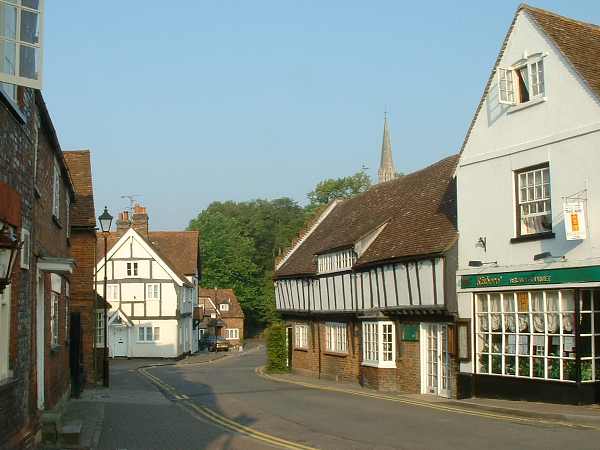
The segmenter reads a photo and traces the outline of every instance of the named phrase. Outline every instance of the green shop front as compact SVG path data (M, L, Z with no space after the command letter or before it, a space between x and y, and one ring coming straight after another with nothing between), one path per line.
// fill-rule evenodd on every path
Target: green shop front
M463 396L472 396L576 404L596 403L600 401L600 266L545 270L461 275L460 280L460 293L463 300L469 299L469 315L471 333L470 340L463 336L462 348L468 347L469 351L463 351L462 360L469 362L458 377L459 389Z

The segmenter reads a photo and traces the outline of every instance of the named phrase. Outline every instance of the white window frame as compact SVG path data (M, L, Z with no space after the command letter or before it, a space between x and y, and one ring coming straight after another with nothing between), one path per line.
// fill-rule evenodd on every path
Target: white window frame
M227 303L223 303L219 304L219 310L223 312L228 312L229 310L229 304Z
M139 325L137 332L137 343L152 343L160 341L160 327L149 324L150 325Z
M38 10L23 5L19 2L0 0L0 7L16 8L16 27L14 36L4 36L0 38L0 45L7 43L15 46L15 50L14 73L8 73L0 72L0 82L8 83L16 85L42 90L43 44L44 0L39 0ZM21 31L22 14L36 14L38 19L38 25L37 42L29 42L22 40ZM35 68L35 77L33 78L21 75L21 48L30 48L37 53L37 58L33 58L38 62Z
M308 324L295 324L294 331L294 347L297 349L308 349Z
M127 262L126 265L126 276L131 278L135 278L138 277L139 269L138 262Z
M326 334L326 350L330 352L346 354L348 350L347 341L347 324L342 322L327 322L325 326Z
M11 287L9 284L0 295L0 381L13 377L10 369L10 340L11 318Z
M103 348L104 346L104 311L101 309L97 309L95 312L95 346Z
M542 233L552 232L552 213L551 190L551 177L549 165L543 165L539 167L527 168L515 171L515 178L517 185L517 205L518 211L517 236L527 236ZM527 232L523 229L525 220L529 219L534 221L549 216L550 226L548 230L534 231ZM521 183L525 179L525 186Z
M107 289L106 298L104 298L108 301L114 300L119 300L120 296L120 285L118 284L107 284Z
M545 65L544 58L546 54L537 53L521 60L510 67L498 67L497 72L498 96L499 103L509 105L513 105L526 104L532 101L544 98L546 94L545 79ZM527 78L529 99L525 101L520 101L521 95L520 88L518 82L519 78L517 72L525 67L527 68Z
M160 298L160 283L149 283L147 284L146 285L146 299L149 300L159 300Z
M60 189L61 181L60 168L57 161L55 159L53 170L53 194L52 213L55 218L60 221Z
M361 365L383 368L396 368L396 347L395 324L391 321L364 321L362 324L362 350L363 359Z
M357 258L356 254L352 248L328 253L317 256L317 266L319 274L335 272L346 270L350 270L354 264Z
M21 228L21 240L23 244L20 250L20 265L21 269L30 269L31 244L31 240L30 231L25 228Z
M225 331L227 340L239 340L239 329L237 328L226 328Z

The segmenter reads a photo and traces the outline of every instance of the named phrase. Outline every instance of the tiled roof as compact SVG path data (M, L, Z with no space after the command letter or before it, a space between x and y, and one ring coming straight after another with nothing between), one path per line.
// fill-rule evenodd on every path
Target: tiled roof
M600 98L600 26L583 22L569 18L541 9L521 4L522 9L528 13L547 36L551 38L559 50L571 64L593 92Z
M228 289L200 288L198 291L199 305L204 305L203 298L210 298L218 309L221 303L229 303L229 311L222 311L219 309L220 314L224 318L244 318L244 313L234 292L232 289ZM206 302L205 311L205 315L215 310L209 302Z
M340 202L275 273L275 277L315 274L316 270L315 255L352 246L364 236L386 223L382 231L356 262L355 268L385 261L444 253L457 239L456 220L456 195L454 173L458 160L457 154L421 170L375 186L355 198Z
M199 231L155 231L150 233L147 240L142 235L138 235L148 243L158 255L184 282L188 282L186 276L198 274ZM104 245L102 233L98 233L97 250L97 263L101 260L104 254ZM108 252L115 245L121 236L114 232L110 232L108 236L107 242Z
M568 18L539 8L535 8L523 3L518 8L511 24L506 34L493 68L487 81L481 98L478 104L462 145L461 152L465 147L480 111L487 96L495 74L496 69L502 58L510 36L514 28L519 12L524 11L554 43L558 49L600 101L600 74L598 60L600 52L600 26Z
M71 213L71 225L78 227L90 227L95 228L96 222L94 203L90 154L90 150L82 150L78 151L67 151L63 152L64 157L75 189L75 201L72 206Z

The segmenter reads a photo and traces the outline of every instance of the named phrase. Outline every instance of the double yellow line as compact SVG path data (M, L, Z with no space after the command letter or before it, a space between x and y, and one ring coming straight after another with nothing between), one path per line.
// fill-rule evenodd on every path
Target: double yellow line
M320 385L304 382L285 379L267 374L259 367L254 370L259 376L276 382L292 384L308 388L333 392L342 393L349 395L372 398L415 406L424 407L441 411L461 414L481 417L498 420L531 424L536 424L556 426L556 425L575 429L582 429L600 431L600 427L590 425L578 424L556 420L549 420L508 415L484 411L476 411L464 408L438 404L431 402L415 400L394 396L384 394L359 391Z
M153 383L170 394L177 400L188 408L199 414L211 422L231 431L236 432L276 447L297 450L316 450L315 448L280 438L276 436L258 431L234 421L205 406L198 405L193 402L184 394L179 394L174 387L163 381L148 371L150 367L138 368L138 372L147 378Z

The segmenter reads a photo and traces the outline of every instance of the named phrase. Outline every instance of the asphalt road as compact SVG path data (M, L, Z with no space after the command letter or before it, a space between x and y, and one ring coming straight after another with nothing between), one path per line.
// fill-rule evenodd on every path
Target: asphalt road
M276 382L259 377L253 370L265 362L264 352L254 352L205 365L187 366L168 366L149 369L150 373L173 390L165 393L171 408L187 415L186 419L172 419L185 422L186 426L177 428L197 445L188 448L274 448L269 442L245 436L219 427L190 407L205 408L253 430L307 446L326 449L496 449L600 449L600 432L549 425L510 422L483 417L438 411L432 409L340 393L317 390ZM185 430L189 420L197 422L195 427Z

